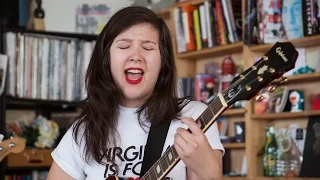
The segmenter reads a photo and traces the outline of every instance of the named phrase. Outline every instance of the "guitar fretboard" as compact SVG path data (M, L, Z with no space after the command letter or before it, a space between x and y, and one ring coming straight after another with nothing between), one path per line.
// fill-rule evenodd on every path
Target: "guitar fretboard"
M165 152L164 155L159 158L153 165L144 175L140 180L153 180L157 179L157 180L161 179L177 164L180 159L176 150L174 146L170 146ZM204 132L214 123L216 118L226 107L221 101L220 98L215 98L208 106L208 107L196 120L196 122L203 131Z

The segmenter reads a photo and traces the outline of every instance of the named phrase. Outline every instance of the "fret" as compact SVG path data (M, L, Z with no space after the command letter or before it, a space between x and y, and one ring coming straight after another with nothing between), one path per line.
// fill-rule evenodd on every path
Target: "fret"
M154 180L158 179L156 173L155 168L154 170L154 166L153 165L150 169L150 174L149 172L150 180Z
M141 180L152 180L152 177L150 175L150 171L147 171L144 175L144 176L139 179Z
M211 112L211 113L214 117L215 113L212 109L211 105L209 104L208 108Z
M169 163L169 164L173 164L173 163L175 160L176 159L175 156L172 151L172 147L170 147L167 151L165 156L166 156Z
M170 154L166 152L164 157L164 161L165 160L167 165L167 169L171 166L173 162L172 163L167 159L170 157L168 157Z
M167 170L170 164L167 162L166 157L167 156L163 156L162 158L161 156L160 163L161 167L164 173L166 170Z
M179 158L179 156L174 146L172 146L171 149L172 154L175 160Z
M217 114L220 110L222 108L223 108L222 104L219 98L216 99L211 103L209 105L210 108L213 113L213 114Z
M161 177L162 173L163 175L163 170L161 166L161 163L160 162L156 162L154 165L154 169L156 173L157 179L160 177Z
M205 120L206 126L214 116L214 113L213 115L208 107L203 113L203 116L205 116Z

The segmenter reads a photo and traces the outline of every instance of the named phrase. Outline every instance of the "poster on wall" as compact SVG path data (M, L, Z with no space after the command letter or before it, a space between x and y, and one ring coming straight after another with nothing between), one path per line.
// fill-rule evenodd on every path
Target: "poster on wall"
M105 4L79 4L76 9L76 31L77 33L90 34L99 34L109 19L110 17L110 7Z

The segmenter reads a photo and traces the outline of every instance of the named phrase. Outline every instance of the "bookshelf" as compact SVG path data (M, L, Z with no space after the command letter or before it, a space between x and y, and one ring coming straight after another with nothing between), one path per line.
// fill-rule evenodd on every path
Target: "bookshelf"
M234 161L238 161L233 164L240 164L240 159L234 155L241 156L247 155L247 173L246 177L224 177L223 179L230 179L238 180L242 179L280 180L311 180L320 178L290 177L263 177L262 158L259 153L264 144L265 138L265 128L271 123L275 124L276 128L288 127L289 123L295 123L302 127L306 128L308 120L310 116L320 116L320 110L311 110L311 96L320 92L320 72L303 74L287 76L288 81L277 86L287 86L291 89L299 89L305 92L305 110L301 112L266 113L259 115L254 113L254 99L247 102L245 108L239 109L229 109L221 115L230 119L231 123L235 122L239 119L245 120L246 138L245 143L224 143L225 150L230 150L235 153L230 157ZM179 53L177 52L178 43L174 34L173 39L175 44L175 48L177 64L182 64L182 66L178 66L178 73L180 77L190 77L194 76L198 73L204 72L204 65L209 62L219 62L225 56L231 54L234 59L243 59L243 63L244 69L251 67L255 57L264 55L274 44L245 44L241 41L233 43ZM294 44L296 48L306 48L306 53L316 49L320 47L320 34L289 40ZM204 0L191 0L178 3L171 8L173 9L187 4L198 5L204 2ZM171 14L170 24L172 28L172 32L177 32L174 25L174 12L172 9ZM244 21L246 0L242 0L242 20ZM278 80L274 80L272 84L280 82ZM243 22L242 27L244 29L244 24Z
M48 88L44 94L43 90L44 86L40 89L35 88L40 81L28 82L34 85L25 86L30 92L19 93L16 87L14 91L6 91L1 97L1 124L5 125L0 127L4 129L6 122L6 111L17 112L21 110L26 111L34 111L36 115L40 114L50 119L53 113L78 113L78 109L85 103L83 98L80 93L82 85L79 78L79 82L78 86L74 81L69 93L72 94L76 93L78 96L71 95L69 99L61 94L55 97L50 95L53 91ZM0 179L3 180L5 173L13 173L40 170L49 170L52 162L51 154L52 150L51 148L44 148L46 149L31 147L27 147L23 152L16 154L9 154L3 162L3 168L1 168ZM97 39L98 35L94 35L62 32L38 31L15 28L4 28L0 37L7 37L6 33L10 32L19 36L32 37L33 40L37 39L38 44L40 40L47 39L51 42L64 42L67 44L73 42L87 42L88 44L93 42ZM70 73L67 75L75 77L75 70L69 71L67 70L63 73ZM48 75L47 80L51 85L54 78L49 76ZM1 39L1 45L6 46L7 38L3 40ZM74 63L80 62L81 58L74 58ZM36 78L36 74L30 73L31 79ZM65 62L71 61L72 60L68 57L64 58ZM54 66L62 66L62 64L57 64ZM37 66L29 66L32 68L39 67ZM60 129L62 134L65 129ZM65 95L68 90L65 87ZM45 75L41 74L43 80ZM79 89L75 91L75 86ZM3 48L1 52L5 52ZM74 51L78 53L81 51ZM80 64L84 66L87 64ZM62 84L55 84L63 86ZM53 59L47 61L53 61ZM20 76L23 77L24 74Z

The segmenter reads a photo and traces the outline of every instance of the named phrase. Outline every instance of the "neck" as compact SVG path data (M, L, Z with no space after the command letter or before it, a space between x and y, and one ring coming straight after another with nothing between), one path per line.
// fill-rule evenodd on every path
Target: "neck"
M125 100L121 101L120 105L126 108L140 108L143 104L143 102L138 100Z

